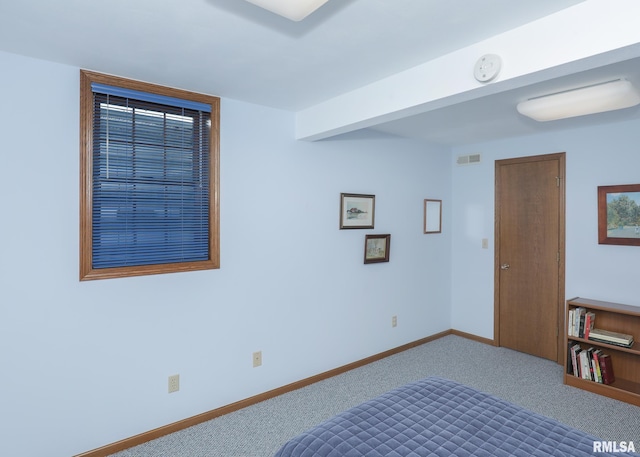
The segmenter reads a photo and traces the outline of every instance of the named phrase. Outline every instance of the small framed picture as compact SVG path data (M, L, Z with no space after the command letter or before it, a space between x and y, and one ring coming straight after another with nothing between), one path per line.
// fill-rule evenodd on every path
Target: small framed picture
M441 225L442 217L442 200L426 199L424 201L424 234L441 233L442 229Z
M364 264L371 263L388 262L389 261L390 243L391 234L384 234L382 235L365 235Z
M598 244L628 245L640 246L640 184L603 186L598 187Z
M340 229L374 229L375 200L375 195L341 193L340 202Z

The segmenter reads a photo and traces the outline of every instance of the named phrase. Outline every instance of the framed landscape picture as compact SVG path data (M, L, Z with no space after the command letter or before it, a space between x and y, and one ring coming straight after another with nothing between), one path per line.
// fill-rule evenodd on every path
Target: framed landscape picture
M375 200L375 195L341 193L340 202L340 229L374 229Z
M603 186L598 187L598 238L599 244L627 245L640 246L640 184Z
M365 235L364 264L371 263L388 262L389 261L390 241L390 234L384 234L382 235Z

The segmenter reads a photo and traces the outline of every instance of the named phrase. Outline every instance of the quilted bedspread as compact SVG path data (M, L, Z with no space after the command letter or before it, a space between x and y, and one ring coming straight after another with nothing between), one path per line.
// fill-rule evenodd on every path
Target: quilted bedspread
M446 379L431 377L393 390L342 413L290 440L277 452L275 457L416 457L420 456L527 457L547 456L570 457L589 457L611 455L640 457L638 454L594 452L594 437L553 420L472 388Z

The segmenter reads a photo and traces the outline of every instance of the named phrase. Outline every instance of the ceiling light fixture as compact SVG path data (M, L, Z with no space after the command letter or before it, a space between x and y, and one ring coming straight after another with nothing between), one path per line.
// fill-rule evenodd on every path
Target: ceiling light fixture
M267 10L296 22L300 21L316 10L329 0L246 0L249 2Z
M627 80L618 79L616 80L539 97L527 100L516 105L518 112L537 121L549 121L615 110L634 106L640 104L640 95L634 86Z

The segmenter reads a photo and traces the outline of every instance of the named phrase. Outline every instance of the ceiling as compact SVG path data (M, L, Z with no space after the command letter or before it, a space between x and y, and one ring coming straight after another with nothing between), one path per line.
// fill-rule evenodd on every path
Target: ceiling
M139 0L55 0L22 0L0 2L0 50L88 69L296 112L303 110L390 76L580 3L585 0L331 0L302 22L292 22L242 0L187 0L179 1ZM629 60L550 79L532 86L519 87L368 127L391 134L424 139L438 144L455 145L618 120L640 116L639 109L542 124L515 114L516 101L559 87L600 78L625 76L640 87L640 61Z

